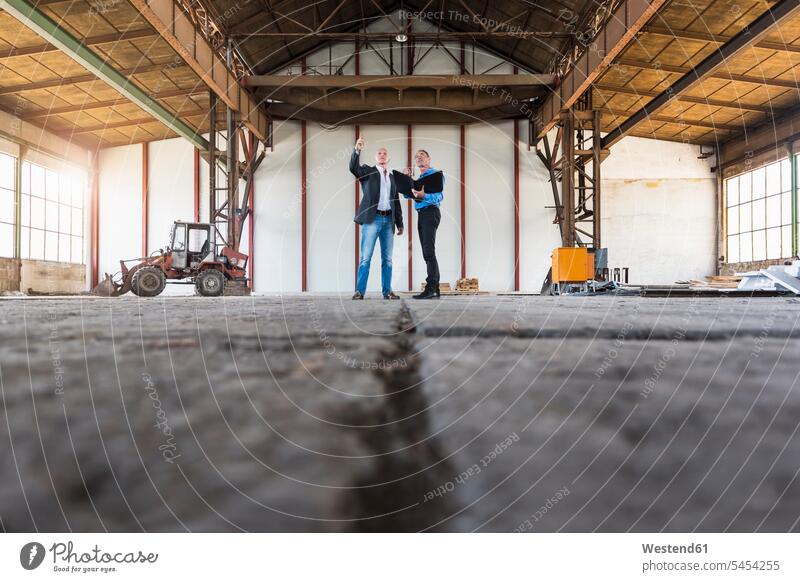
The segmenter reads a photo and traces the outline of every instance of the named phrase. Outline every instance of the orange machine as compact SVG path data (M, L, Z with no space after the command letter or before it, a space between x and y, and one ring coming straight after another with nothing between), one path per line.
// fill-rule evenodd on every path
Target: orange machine
M594 279L594 253L583 247L557 247L552 254L552 283L556 284L567 283L585 283L586 281Z

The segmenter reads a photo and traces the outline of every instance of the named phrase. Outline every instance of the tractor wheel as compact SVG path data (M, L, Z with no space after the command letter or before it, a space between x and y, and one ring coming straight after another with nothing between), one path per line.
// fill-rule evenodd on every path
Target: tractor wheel
M133 275L131 283L131 289L136 296L143 297L154 297L160 294L164 289L166 285L166 276L161 268L149 266L137 270Z
M198 294L207 297L217 297L223 295L225 278L222 272L214 269L209 269L199 274L195 281L196 290Z

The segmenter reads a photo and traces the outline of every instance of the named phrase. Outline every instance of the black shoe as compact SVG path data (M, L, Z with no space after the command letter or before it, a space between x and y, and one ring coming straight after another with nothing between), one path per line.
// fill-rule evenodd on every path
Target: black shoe
M389 292L382 297L386 300L398 300L401 298L393 292Z
M353 300L363 300L364 298L364 297L360 292L356 291L354 295L352 297Z
M412 296L413 299L436 299L440 298L440 293L438 288L429 290L426 288L423 292L417 295Z

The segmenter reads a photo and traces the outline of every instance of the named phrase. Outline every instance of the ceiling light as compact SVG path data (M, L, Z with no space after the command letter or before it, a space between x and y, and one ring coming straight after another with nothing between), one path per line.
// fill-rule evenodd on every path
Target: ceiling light
M406 34L401 33L396 35L396 39L398 43L403 43L407 42L408 38Z

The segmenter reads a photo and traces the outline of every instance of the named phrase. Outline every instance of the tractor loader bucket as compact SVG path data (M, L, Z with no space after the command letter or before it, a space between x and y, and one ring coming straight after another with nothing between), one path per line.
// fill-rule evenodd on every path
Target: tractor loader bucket
M91 290L91 294L103 297L115 297L122 294L124 285L115 282L110 274L106 274L105 278L95 287Z

